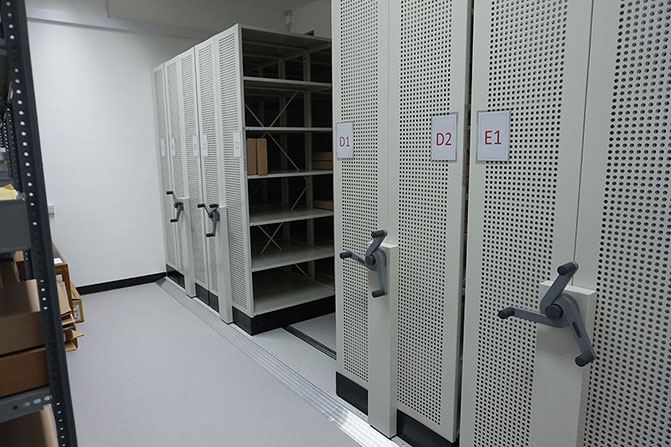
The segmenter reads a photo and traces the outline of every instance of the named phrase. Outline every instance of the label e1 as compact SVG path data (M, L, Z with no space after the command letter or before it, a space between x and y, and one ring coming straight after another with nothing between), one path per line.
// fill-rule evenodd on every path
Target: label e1
M510 137L510 111L500 111L498 112L478 112L478 134L477 161L509 161Z

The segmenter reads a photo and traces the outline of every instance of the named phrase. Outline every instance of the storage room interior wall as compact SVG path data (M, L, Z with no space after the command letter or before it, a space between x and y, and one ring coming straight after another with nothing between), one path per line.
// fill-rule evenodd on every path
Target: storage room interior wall
M201 40L238 22L278 30L286 30L285 18L286 12L307 4L305 0L256 0L255 4L233 0L200 0L166 3L159 0L58 0L27 0L29 32L48 200L56 208L51 220L53 239L70 264L72 278L77 287L157 273L165 270L157 165L155 155L156 142L151 87L151 68L194 45ZM106 20L118 26L157 25L164 32L142 33L105 29ZM297 12L299 27L322 28L302 12ZM190 38L176 37L191 34Z

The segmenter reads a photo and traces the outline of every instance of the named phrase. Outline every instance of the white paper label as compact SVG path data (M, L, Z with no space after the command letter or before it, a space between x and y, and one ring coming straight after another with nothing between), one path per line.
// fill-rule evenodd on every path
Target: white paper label
M336 123L336 130L335 140L336 148L336 155L338 159L346 159L354 157L353 150L353 123Z
M57 258L54 258L54 264L56 265L63 264L63 260L59 257L55 257Z
M170 153L172 157L175 157L176 155L176 142L174 137L171 137L170 140L169 145L170 143Z
M207 157L208 155L208 141L207 134L203 133L201 133L200 144L201 156L203 157Z
M0 152L3 153L7 152L6 148L4 147L0 147Z
M164 138L161 138L160 141L160 145L161 157L165 157L166 155L166 143Z
M456 161L457 157L457 114L449 114L451 115L437 116L432 117L432 139L431 160Z
M477 161L509 161L510 134L510 111L501 111L499 112L478 112L478 136Z
M198 157L200 152L200 147L199 142L198 135L192 135L192 151L193 157Z
M242 138L240 130L235 132L233 132L233 153L234 157L239 158L241 158L242 150L241 142Z

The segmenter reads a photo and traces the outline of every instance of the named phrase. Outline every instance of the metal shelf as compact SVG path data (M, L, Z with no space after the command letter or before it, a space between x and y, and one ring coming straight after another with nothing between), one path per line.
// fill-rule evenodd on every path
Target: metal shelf
M330 39L321 37L290 33L275 32L261 29L245 25L241 25L241 34L243 46L243 55L247 57L271 59L280 58L296 58L303 54L317 52L326 50L330 50L331 44Z
M250 179L260 179L275 178L298 177L311 176L326 175L333 174L332 170L293 170L289 171L285 171L271 172L266 175L248 175L247 178Z
M295 208L293 211L280 205L256 207L250 208L250 226L255 226L278 223L314 219L325 217L329 217L334 215L333 211L314 208L313 209L299 208Z
M27 278L36 280L40 285L40 319L44 345L49 386L0 399L0 420L17 417L40 409L46 404L52 404L59 447L76 447L77 443L75 424L64 344L62 321L58 304L58 296L45 184L32 70L28 37L28 27L24 0L14 0L0 3L1 24L6 42L8 68L13 84L23 86L19 89L11 86L3 91L11 91L2 118L0 134L8 149L13 185L25 196L25 203L10 201L0 204L0 221L7 218L7 209L23 206L23 224L30 235L29 247L5 246L1 249L13 248L26 249L29 253L25 265ZM20 231L17 227L7 228L1 227L0 232ZM20 120L20 133L13 122Z
M293 80L244 76L244 83L245 93L253 92L256 94L275 94L279 92L309 92L330 91L331 87L331 83L316 82Z
M255 244L252 248L252 272L256 272L281 267L332 257L334 256L333 242L330 241L312 246L302 242L290 240L288 241L279 241L280 249L272 243L267 246L263 254L260 253L266 244L264 243Z
M28 414L42 410L43 407L51 402L51 392L48 386L45 386L17 394L5 397L0 399L0 423L15 418L24 416Z
M244 128L248 132L273 133L305 133L309 132L318 133L326 133L332 131L332 127L264 127L248 126Z
M268 273L254 276L254 314L258 315L314 301L335 295L335 290L332 284L324 284L300 275L283 271Z

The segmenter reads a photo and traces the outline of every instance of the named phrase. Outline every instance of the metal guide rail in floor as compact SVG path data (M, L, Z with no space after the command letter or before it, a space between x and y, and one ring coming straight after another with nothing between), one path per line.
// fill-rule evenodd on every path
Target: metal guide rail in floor
M0 57L6 58L7 77L0 77L9 86L1 124L3 140L9 155L9 167L13 185L21 194L19 199L5 203L7 209L12 209L13 220L10 228L0 228L0 233L14 231L22 235L11 243L9 238L0 247L0 253L5 254L18 250L24 250L27 278L36 280L39 285L38 292L49 385L0 399L0 422L40 410L47 404L51 404L54 414L59 447L77 446L74 418L66 360L53 257L53 251L49 223L31 63L25 5L25 0L4 0L0 5L4 48ZM0 224L11 225L2 218Z

